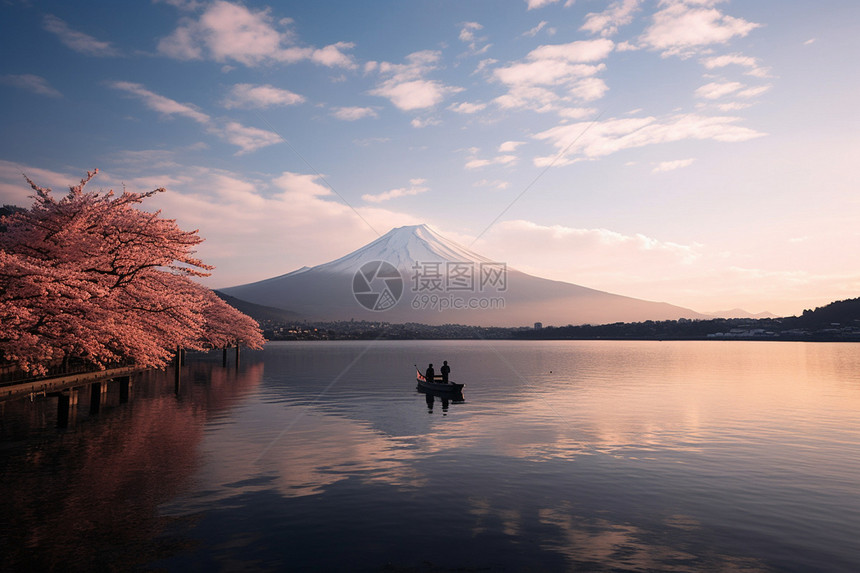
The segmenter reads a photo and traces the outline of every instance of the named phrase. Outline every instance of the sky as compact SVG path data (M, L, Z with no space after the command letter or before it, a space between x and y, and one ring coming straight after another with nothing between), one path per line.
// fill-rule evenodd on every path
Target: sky
M256 281L338 258L396 227L424 223L481 254L528 273L642 299L667 302L705 312L738 308L787 316L837 300L860 296L860 63L860 3L855 0L432 0L246 2L179 0L125 3L0 0L0 203L28 206L30 191L21 174L60 193L95 167L101 171L90 188L139 191L166 188L144 205L206 238L197 254L216 268L203 282L214 289Z

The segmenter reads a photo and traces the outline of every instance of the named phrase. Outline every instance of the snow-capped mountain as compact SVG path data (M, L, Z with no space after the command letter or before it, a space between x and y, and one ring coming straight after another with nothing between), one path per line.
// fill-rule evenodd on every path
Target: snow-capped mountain
M305 267L278 277L220 290L228 295L254 303L292 311L309 320L369 320L434 324L454 323L487 326L521 326L541 322L548 325L591 324L684 318L703 318L701 314L681 307L616 295L568 283L540 278L508 268L503 262L494 261L443 237L425 224L397 228L363 247L336 260L313 267Z

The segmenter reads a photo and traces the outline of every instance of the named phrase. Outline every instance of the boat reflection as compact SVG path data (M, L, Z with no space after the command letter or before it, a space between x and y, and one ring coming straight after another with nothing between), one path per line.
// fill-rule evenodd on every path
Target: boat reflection
M441 403L443 415L446 414L451 403L457 404L466 402L465 400L462 389L451 391L442 391L425 388L418 384L415 389L420 393L425 394L425 398L429 414L433 412L437 398Z

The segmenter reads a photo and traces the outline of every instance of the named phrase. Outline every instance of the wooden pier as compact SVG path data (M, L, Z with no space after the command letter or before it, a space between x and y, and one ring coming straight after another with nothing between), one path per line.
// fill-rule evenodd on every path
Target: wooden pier
M77 387L99 382L100 391L102 385L106 386L108 380L120 378L127 378L134 374L146 370L139 367L129 366L99 371L71 374L63 376L46 378L0 386L0 402L40 394L46 395Z

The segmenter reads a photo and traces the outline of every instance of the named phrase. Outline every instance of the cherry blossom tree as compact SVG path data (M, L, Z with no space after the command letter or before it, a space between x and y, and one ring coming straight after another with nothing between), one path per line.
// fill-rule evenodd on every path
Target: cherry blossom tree
M160 188L146 193L100 193L83 190L97 173L95 169L57 201L50 190L26 179L35 193L32 208L0 218L0 320L0 357L29 372L42 373L51 362L75 357L99 368L128 361L143 367L163 367L177 347L200 348L223 343L227 331L246 345L260 347L263 339L255 322L241 313L224 310L213 301L214 294L191 279L208 275L212 267L195 258L193 249L203 241L195 231L182 231L174 220L162 218L160 212L148 213L136 207L146 199L165 190Z

